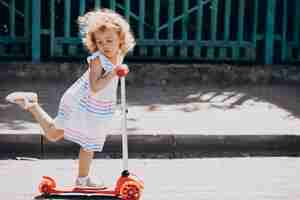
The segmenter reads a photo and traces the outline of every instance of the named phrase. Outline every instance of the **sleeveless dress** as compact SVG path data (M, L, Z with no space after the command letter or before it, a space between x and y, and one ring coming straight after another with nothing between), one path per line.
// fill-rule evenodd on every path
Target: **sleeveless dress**
M54 122L56 128L64 130L64 139L77 143L87 151L102 151L106 137L112 127L112 119L114 115L116 107L117 95L118 78L117 76L106 85L106 87L96 93L92 93L90 89L89 76L89 70L87 70L63 95L60 101L58 112ZM101 64L105 63L101 58Z

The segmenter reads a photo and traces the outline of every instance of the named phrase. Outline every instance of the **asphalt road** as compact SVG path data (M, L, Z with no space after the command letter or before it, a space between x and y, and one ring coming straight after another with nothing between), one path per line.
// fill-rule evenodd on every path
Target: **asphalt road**
M177 200L181 199L202 200L242 200L295 200L300 198L299 182L300 178L300 158L296 157L269 157L267 158L250 157L246 158L216 158L194 159L176 159L172 160L164 159L136 159L130 160L130 167L132 171L145 181L145 190L142 199L147 200L153 199L158 200ZM37 187L43 175L53 176L58 182L58 185L64 186L73 184L77 169L77 160L66 159L58 160L34 160L21 159L17 160L0 160L0 197L4 200L31 200L37 192ZM119 174L122 162L118 159L96 159L93 164L92 171L92 175L96 177L102 176L108 186L113 185Z

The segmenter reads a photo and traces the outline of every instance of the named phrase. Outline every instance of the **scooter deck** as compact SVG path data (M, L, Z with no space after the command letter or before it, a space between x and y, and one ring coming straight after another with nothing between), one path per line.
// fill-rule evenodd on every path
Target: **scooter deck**
M111 200L118 200L122 199L120 198L116 195L114 191L107 189L109 188L104 188L84 187L77 187L73 186L75 187L67 187L53 188L51 192L43 194L40 195L35 197L35 199L92 199Z
M95 197L98 199L104 199L99 197L107 197L109 199L118 199L119 195L117 194L116 194L115 190L110 188L110 189L106 187L80 187L76 186L62 187L58 187L55 180L52 178L48 176L43 176L42 182L40 183L39 188L41 195L38 196L34 199L63 199L68 198L66 199L74 198L78 199L79 198L89 197L90 198Z
M39 200L45 200L58 199L62 199L66 200L71 199L81 199L98 200L121 200L121 198L116 196L102 195L104 194L98 194L92 193L94 194L88 193L60 193L58 194L44 194L36 196L34 199Z
M109 187L82 187L74 186L70 186L68 187L53 187L49 193L53 194L64 193L84 193L88 194L93 193L100 193L111 194L115 194L113 190L109 189L107 188Z

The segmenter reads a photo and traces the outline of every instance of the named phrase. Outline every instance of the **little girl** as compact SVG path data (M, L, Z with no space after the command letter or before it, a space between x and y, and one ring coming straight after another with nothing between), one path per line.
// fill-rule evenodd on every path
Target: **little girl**
M30 112L43 129L45 137L51 141L57 141L64 138L80 145L79 159L78 176L75 182L76 186L102 187L103 183L97 184L92 181L89 176L90 167L95 151L102 151L109 125L115 111L118 77L116 74L116 66L121 65L124 57L134 47L135 41L129 25L122 16L108 9L102 9L95 11L89 12L82 16L78 20L80 29L82 33L83 42L92 56L88 57L88 62L89 68L64 94L61 99L57 116L54 120L42 109L38 102L38 98L36 93L28 92L16 92L9 94L6 98L7 101L18 104L23 109Z

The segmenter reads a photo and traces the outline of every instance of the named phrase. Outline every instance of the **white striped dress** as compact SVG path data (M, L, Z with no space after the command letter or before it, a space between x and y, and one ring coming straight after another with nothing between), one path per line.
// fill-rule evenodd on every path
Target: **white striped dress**
M103 146L107 135L112 127L112 119L115 111L116 105L117 94L118 76L109 82L107 86L95 94L91 93L89 81L89 69L65 92L61 99L57 116L54 121L55 127L64 130L64 138L78 144L88 151L102 151Z

